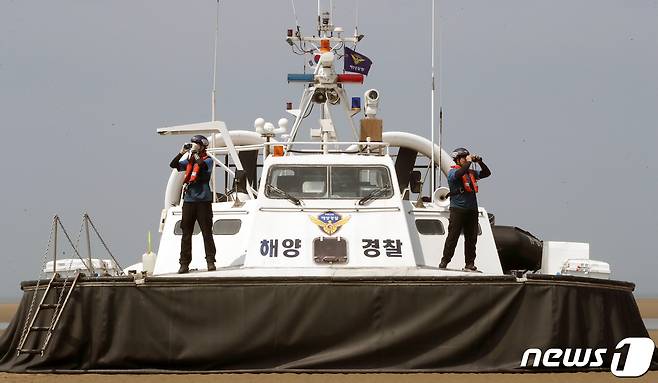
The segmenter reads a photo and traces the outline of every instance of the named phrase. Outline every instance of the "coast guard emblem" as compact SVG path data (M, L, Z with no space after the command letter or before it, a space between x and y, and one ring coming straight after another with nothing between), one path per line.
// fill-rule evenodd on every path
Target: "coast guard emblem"
M314 223L324 232L329 235L333 235L335 233L345 224L350 220L350 216L343 217L336 213L331 211L327 211L317 216L309 216L310 220Z
M352 57L353 62L354 60L355 65L360 65L363 61L364 63L365 59L357 54L356 53L352 53L351 55Z

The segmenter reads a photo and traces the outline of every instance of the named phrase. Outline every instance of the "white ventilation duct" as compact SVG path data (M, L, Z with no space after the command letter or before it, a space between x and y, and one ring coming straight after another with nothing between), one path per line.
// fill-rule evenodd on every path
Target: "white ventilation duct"
M384 132L382 136L382 141L394 147L404 147L413 150L430 158L432 157L432 145L431 141L423 137L413 134L405 132ZM447 175L453 163L453 161L449 154L443 150L436 144L434 144L434 153L435 163L439 165L439 158L441 158L440 163L442 172ZM353 151L358 149L356 144L347 149Z

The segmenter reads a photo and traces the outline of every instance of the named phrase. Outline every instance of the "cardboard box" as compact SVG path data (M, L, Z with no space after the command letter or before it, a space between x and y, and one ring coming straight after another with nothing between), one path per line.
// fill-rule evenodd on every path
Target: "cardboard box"
M368 137L370 137L370 141L375 142L382 142L383 122L381 119L371 118L360 119L360 142L366 142Z

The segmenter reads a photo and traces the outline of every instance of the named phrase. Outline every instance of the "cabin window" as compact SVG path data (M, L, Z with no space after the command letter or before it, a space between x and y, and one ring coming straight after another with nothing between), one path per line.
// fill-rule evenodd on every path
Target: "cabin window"
M221 219L216 221L213 225L213 231L212 229L214 235L232 235L236 234L240 231L241 225L241 219Z
M420 234L425 235L445 235L445 230L443 224L440 220L436 219L419 219L415 221L417 230Z
M268 181L269 184L299 199L327 198L327 167L319 166L320 167L307 166L278 166L271 169ZM280 199L286 198L275 192L266 189L267 198Z
M298 199L360 199L376 192L375 198L391 198L393 194L392 184L388 168L381 166L273 166L269 173L268 183ZM282 199L286 197L270 189L266 189L267 198Z
M180 220L176 222L174 229L174 234L177 235L181 235L183 234L181 226L181 220ZM197 221L195 224L193 231L193 235L199 234L201 231L200 227Z
M387 168L382 166L372 166L368 167L358 166L332 166L330 169L330 192L331 198L342 199L360 199L380 190L384 190L374 198L390 198L393 194L389 173Z

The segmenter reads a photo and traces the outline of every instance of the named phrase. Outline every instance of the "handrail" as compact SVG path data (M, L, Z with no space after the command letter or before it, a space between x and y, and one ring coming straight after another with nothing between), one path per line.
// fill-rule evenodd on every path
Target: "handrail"
M236 151L240 152L241 151L249 151L256 150L260 149L264 147L264 144L253 144L251 145L245 145L235 146ZM219 154L224 154L228 153L229 149L226 147L216 147L214 148L208 148L207 147L206 152L210 153Z
M358 141L328 142L325 143L321 142L311 141L309 142L294 142L295 145L302 145L323 146L338 145L357 146L385 148L387 149L387 155L390 144L385 142L362 142ZM281 142L272 141L258 144L235 146L237 152L258 150L266 147L281 146L287 146L286 144ZM331 149L327 151L331 153L356 154L364 154L363 150L348 150L349 148L343 149ZM208 148L206 153L217 155L228 154L229 149L225 147L217 147L215 148ZM298 153L321 153L320 151L312 149L300 149L292 150L290 149L285 152Z
M385 142L373 141L365 141L367 142L359 141L337 141L335 142L331 141L327 142L315 141L309 141L303 142L295 141L291 143L293 143L296 145L314 145L318 146L333 145L354 145L373 146L377 146L388 147L389 143ZM261 145L274 146L286 146L286 143L274 142L266 142Z
M376 141L347 141L325 142L318 141L304 142L295 141L291 143L285 144L269 142L263 144L269 146L285 146L285 153L336 153L361 155L365 154L382 155L381 148L385 149L385 154L389 156L389 143ZM308 149L297 149L293 151L291 148L292 144L296 146L302 145L317 146L323 149L320 151L312 151ZM328 147L333 145L336 146L343 145L348 147L344 149L328 149ZM354 151L355 145L358 149Z

